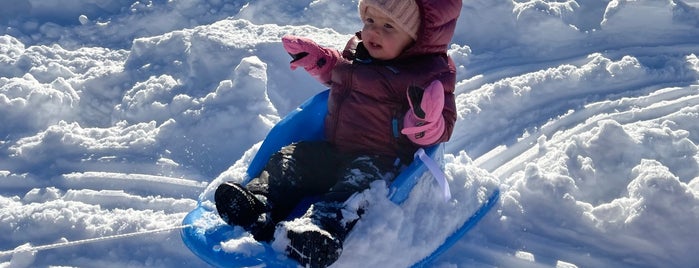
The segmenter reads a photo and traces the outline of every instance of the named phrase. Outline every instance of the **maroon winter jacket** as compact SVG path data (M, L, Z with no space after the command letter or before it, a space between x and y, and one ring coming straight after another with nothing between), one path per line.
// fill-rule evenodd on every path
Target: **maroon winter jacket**
M361 32L351 39L343 52L343 59L339 59L332 71L331 86L328 107L329 112L325 119L325 137L341 151L350 153L375 154L391 157L400 157L404 161L411 162L414 153L420 146L411 142L401 133L403 118L409 108L406 92L410 85L415 85L425 88L434 80L441 80L445 90L445 104L443 114L445 121L445 132L438 142L444 142L450 139L456 118L456 108L454 96L455 80L455 66L446 53L454 31L461 7L461 0L415 0L420 8L421 22L416 42L395 59L387 61L372 60L361 43Z

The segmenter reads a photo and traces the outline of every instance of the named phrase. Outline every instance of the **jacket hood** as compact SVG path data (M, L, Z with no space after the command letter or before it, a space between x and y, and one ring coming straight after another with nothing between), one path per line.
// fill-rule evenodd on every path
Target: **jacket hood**
M417 41L402 54L398 58L403 58L421 54L446 53L454 33L456 27L456 23L461 11L462 5L462 0L415 0L419 8L421 20L419 29L417 33Z

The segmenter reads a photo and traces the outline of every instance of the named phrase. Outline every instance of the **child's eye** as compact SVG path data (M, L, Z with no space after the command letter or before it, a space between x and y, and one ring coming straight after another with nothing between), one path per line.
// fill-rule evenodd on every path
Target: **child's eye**
M395 28L390 24L384 24L384 28L391 29Z
M365 19L366 23L374 23L374 20L371 18L367 18Z

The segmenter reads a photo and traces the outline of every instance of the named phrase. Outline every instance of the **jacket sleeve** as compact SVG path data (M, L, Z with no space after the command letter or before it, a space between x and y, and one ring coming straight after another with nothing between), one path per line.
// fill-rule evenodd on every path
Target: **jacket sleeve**
M354 56L354 52L356 47L360 40L357 32L357 35L353 36L347 43L343 50L333 54L333 61L334 66L320 79L318 79L321 83L328 87L331 87L333 83L332 75L335 68L339 63L344 63L351 62Z
M452 134L457 118L457 109L455 99L456 71L455 63L453 61L451 57L447 56L448 63L449 69L449 74L447 75L441 80L444 86L445 90L445 101L444 108L442 114L444 118L445 122L445 130L442 136L439 141L441 142L445 142L449 140Z
M445 96L444 100L445 100L444 108L442 114L444 118L445 122L445 128L444 132L438 142L445 142L449 140L452 134L455 124L457 117L457 112L455 100L455 96L453 90L450 92L445 92Z

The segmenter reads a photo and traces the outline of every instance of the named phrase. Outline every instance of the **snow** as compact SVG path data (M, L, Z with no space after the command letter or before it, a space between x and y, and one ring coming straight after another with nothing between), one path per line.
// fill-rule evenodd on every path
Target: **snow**
M378 207L368 212L352 234L336 267L377 266L402 267L437 243L447 235L440 231L461 221L474 209L472 200L483 200L487 188L500 187L502 196L492 213L433 264L440 267L693 267L699 263L695 250L699 245L699 96L699 1L681 0L566 0L470 0L464 2L450 53L458 67L457 92L458 121L452 140L446 145L445 167L454 199L444 203L435 183L428 180L417 186L422 195L413 195L402 208L385 199L386 187L376 183L364 196ZM302 71L291 71L279 38L286 33L307 36L324 45L340 48L360 26L355 1L305 0L285 1L93 0L49 1L32 0L0 0L0 233L0 267L207 267L183 245L175 228L201 197L206 201L217 181L239 179L251 157L273 124L323 87ZM221 248L236 248L252 253L259 249L252 240L223 243ZM36 250L31 247L83 240L98 239L94 243ZM119 240L102 238L164 229Z

